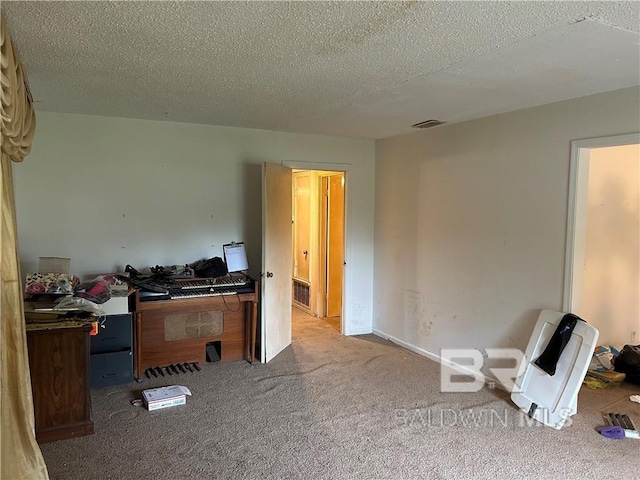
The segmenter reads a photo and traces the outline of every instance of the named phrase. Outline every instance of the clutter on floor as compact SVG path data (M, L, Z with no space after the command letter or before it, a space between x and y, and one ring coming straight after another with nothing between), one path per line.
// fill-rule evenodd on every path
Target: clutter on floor
M608 413L602 416L605 422L605 426L597 429L600 434L608 438L617 439L631 438L636 439L640 439L640 432L636 429L635 425L628 415L617 413Z
M615 360L614 364L616 372L624 373L626 376L626 381L637 384L640 384L640 345L624 345L624 346Z
M612 371L610 372L601 372L593 370L588 370L583 383L587 387L592 389L603 388L609 388L622 385L625 379L626 375L622 373Z
M618 387L622 385L625 381L633 383L640 383L640 346L625 345L620 351L613 345L600 345L595 348L588 370L583 383L587 387L591 389ZM605 425L597 428L598 432L606 438L617 439L640 439L640 434L629 415L622 413L609 412L602 415ZM640 403L640 395L632 395L628 398L631 402Z
M587 387L592 389L605 388L609 388L619 386L625 381L633 383L640 383L640 346L626 345L620 351L614 345L600 345L595 348L586 376L583 383Z
M542 310L526 349L525 358L532 359L527 364L523 374L517 378L510 399L530 417L547 426L560 429L568 418L576 413L578 392L586 374L599 334L598 330L575 315L547 310Z

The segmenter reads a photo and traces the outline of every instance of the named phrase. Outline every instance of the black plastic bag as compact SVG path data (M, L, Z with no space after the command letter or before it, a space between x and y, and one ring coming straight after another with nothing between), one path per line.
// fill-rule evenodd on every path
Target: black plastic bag
M615 371L626 374L625 380L636 384L640 384L640 345L624 345L624 346L617 358L615 358L614 365Z
M212 278L223 276L228 274L228 269L226 263L219 257L211 257L213 258L198 260L190 265L197 277Z
M564 316L558 325L553 335L542 354L533 362L551 376L555 375L557 363L563 351L571 337L571 335L578 321L584 321L578 316L569 313Z

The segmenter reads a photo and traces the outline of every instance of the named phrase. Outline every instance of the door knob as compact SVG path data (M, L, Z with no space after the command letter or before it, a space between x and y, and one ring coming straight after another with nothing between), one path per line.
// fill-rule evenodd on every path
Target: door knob
M273 277L273 273L271 272L267 272L266 276L269 278Z

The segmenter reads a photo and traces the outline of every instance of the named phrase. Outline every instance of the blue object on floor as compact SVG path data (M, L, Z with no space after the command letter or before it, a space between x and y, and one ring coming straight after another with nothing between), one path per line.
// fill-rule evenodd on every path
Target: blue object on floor
M623 427L617 426L605 426L603 427L599 427L597 430L600 434L608 438L617 439L625 439L625 431Z

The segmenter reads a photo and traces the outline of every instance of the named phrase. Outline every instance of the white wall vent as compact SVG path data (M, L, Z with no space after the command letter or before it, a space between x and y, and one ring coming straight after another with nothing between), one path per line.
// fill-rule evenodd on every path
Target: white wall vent
M310 287L308 283L293 279L293 300L298 303L306 307L310 308Z

